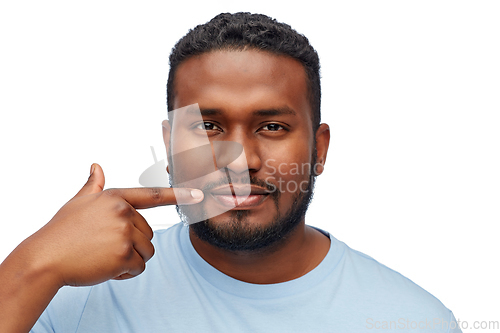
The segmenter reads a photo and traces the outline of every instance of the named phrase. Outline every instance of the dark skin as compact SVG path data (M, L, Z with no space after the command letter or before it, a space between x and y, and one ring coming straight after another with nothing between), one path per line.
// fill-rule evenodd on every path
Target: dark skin
M66 285L93 285L112 279L127 279L141 274L154 253L151 228L137 210L165 205L197 203L204 199L202 192L197 199L188 191L167 188L111 189L104 190L104 173L99 165L93 164L91 176L81 190L41 229L21 243L0 265L0 326L3 332L28 332L59 289ZM180 66L177 76L176 107L196 103L205 108L219 109L218 118L206 119L219 123L220 128L210 134L211 140L227 140L239 142L244 146L248 164L238 160L229 165L230 172L236 176L247 170L254 176L264 179L271 166L282 167L278 180L300 182L308 178L305 174L292 175L289 168L295 163L310 162L313 151L313 143L316 138L318 173L322 173L329 142L329 128L324 124L313 134L304 69L296 60L263 52L246 51L210 53L190 59ZM308 226L301 220L297 228L283 241L257 252L230 252L222 250L202 241L191 233L191 240L196 250L204 259L223 272L242 281L257 283L278 283L299 277L310 271L320 263L329 250L329 239ZM245 223L250 227L270 223L270 216L288 211L292 204L293 193L284 192L277 207L269 199L252 208ZM294 110L277 115L256 116L254 110L281 109ZM214 223L224 226L231 211L214 218ZM164 131L167 147L169 143L168 131Z
M144 272L146 262L154 255L154 249L152 243L153 232L144 218L138 213L137 209L176 204L180 201L195 203L201 200L192 197L189 191L180 191L169 188L157 188L111 189L103 190L105 180L103 171L98 164L92 164L93 172L84 186L72 199L65 204L47 224L20 244L0 265L0 325L2 332L28 332L42 313L59 288L66 285L78 286L93 285L112 279L129 279Z
M293 174L292 168L303 163L311 163L315 139L317 152L317 171L321 174L326 158L330 136L328 125L322 123L315 134L312 129L311 108L308 100L306 74L302 64L291 58L254 50L239 51L217 51L190 58L179 66L176 74L174 108L178 108L195 103L199 105L209 140L230 140L243 144L247 165L237 161L228 166L233 179L246 170L254 177L265 179L274 171L274 183L278 186L278 178L284 185L292 182L299 184L308 178L305 174ZM305 225L303 218L299 225L286 239L259 251L244 251L232 252L218 248L198 238L191 230L190 237L195 250L210 264L225 274L242 281L261 284L278 283L298 278L315 268L323 259L329 250L330 240L318 231ZM270 200L265 200L257 206L245 209L249 210L248 218L243 223L250 227L269 224L273 215L283 214L291 208L294 193L285 188L279 200L279 208ZM224 226L229 220L230 211L213 219L214 223ZM168 128L164 131L165 145L170 146L170 132ZM261 112L265 110L288 110L281 113ZM204 109L212 112L204 114Z

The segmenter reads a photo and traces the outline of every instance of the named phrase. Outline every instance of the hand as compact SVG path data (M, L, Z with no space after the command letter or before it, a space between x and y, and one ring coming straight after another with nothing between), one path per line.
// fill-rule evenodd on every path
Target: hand
M29 247L38 267L43 267L51 272L59 285L70 285L77 286L98 284L110 279L126 279L139 275L144 271L146 262L154 255L154 248L151 242L153 235L152 230L146 220L135 210L165 205L198 203L203 200L203 191L187 189L176 189L168 188L145 188L111 189L103 190L105 178L101 167L93 163L91 176L78 194L63 206L51 220L51 221L25 241L24 248Z

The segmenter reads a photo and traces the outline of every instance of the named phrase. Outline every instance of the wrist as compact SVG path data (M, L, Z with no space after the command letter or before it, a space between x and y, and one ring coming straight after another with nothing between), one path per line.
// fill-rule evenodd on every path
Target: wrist
M41 246L37 246L36 241L31 236L20 244L16 250L11 254L17 256L16 261L22 265L19 269L19 278L25 283L36 285L40 284L49 290L54 290L56 291L64 285L64 281L57 267L57 263L53 261L53 256L48 255ZM17 250L20 253L16 253Z
M30 248L21 243L4 261L0 266L0 327L2 327L2 332L27 332L36 321L46 307L57 292L61 285L60 281L48 265L44 264L40 261L36 260L36 256L32 256Z

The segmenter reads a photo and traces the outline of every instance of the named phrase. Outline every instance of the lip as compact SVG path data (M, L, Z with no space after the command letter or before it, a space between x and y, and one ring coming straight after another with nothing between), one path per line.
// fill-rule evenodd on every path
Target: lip
M235 195L233 196L231 188L229 185L224 185L226 186L219 187L210 191L211 196L220 204L225 207L236 210L241 209L247 209L254 208L258 206L264 201L266 200L270 193L265 189L254 185L250 186L250 194L245 196ZM234 185L233 188L235 193L248 192L248 186L238 186Z
M269 194L269 191L264 188L258 186L252 185L224 185L211 190L209 191L213 195L232 195L234 189L234 193L244 193L248 192L248 189L250 189L250 194L248 195L265 195Z

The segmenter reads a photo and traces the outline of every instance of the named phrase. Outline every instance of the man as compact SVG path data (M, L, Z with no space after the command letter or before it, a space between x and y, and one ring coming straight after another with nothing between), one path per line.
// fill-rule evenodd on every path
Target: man
M0 267L0 326L6 332L45 332L358 332L373 329L413 329L419 331L453 332L456 326L453 314L435 298L407 279L370 258L349 248L326 232L305 225L305 213L311 198L315 177L323 172L329 143L329 126L320 123L319 58L306 39L287 26L264 16L240 13L220 15L191 31L175 46L170 58L171 67L167 87L168 108L175 111L198 103L200 116L192 119L174 111L164 125L163 133L169 158L169 170L173 189L104 189L104 174L99 165L93 164L88 182L54 217L48 224L18 246ZM193 165L177 162L180 155L198 146L190 143L206 140L213 149L215 172L186 185L180 178ZM154 233L136 209L176 203L185 223ZM218 142L236 142L245 153L223 164L215 148ZM76 288L62 286L89 286Z

